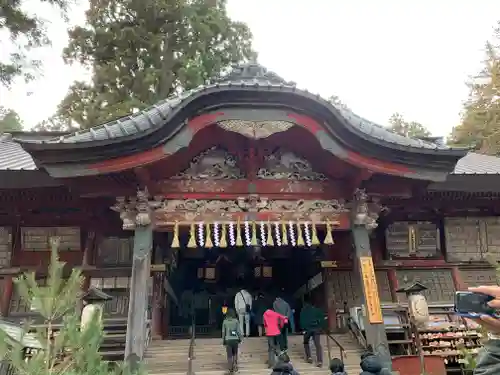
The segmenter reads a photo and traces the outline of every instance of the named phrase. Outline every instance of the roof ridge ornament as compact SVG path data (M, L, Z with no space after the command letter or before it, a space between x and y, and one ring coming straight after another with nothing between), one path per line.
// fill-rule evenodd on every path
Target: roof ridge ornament
M281 84L289 86L296 86L296 83L292 81L287 81L274 72L268 70L267 68L260 64L254 59L250 60L250 61L238 64L233 65L230 72L222 77L217 81L222 82L245 80L255 80L268 81L272 83Z

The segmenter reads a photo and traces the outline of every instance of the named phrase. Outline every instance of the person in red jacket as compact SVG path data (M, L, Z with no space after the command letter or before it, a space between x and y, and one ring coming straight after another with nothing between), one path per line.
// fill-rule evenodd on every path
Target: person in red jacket
M279 338L283 327L288 321L287 317L278 313L272 309L268 309L263 313L263 318L265 331L268 341L268 367L271 368L273 367L276 361L276 357L283 348L280 348L280 342Z

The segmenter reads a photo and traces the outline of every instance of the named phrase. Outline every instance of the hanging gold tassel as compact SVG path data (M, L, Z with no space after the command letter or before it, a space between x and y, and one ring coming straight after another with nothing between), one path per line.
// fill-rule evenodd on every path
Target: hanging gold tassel
M270 221L268 221L267 226L267 238L266 245L269 246L273 246L275 245L274 242L272 229L272 225L271 225Z
M332 234L332 228L331 224L329 220L327 220L326 224L326 228L327 232L325 237L323 243L327 245L331 245L335 243L334 242Z
M180 247L179 238L179 225L177 221L176 220L174 227L174 236L171 244L171 248L178 248Z
M252 235L250 243L252 246L256 246L258 245L257 238L257 229L255 221L253 221L252 224Z
M301 223L299 222L297 222L297 242L297 246L305 246L305 242L302 234L302 230Z
M221 225L221 237L219 241L219 247L222 248L226 248L228 245L226 237L226 225L227 224L223 223Z
M239 217L236 226L236 242L235 240L236 246L241 247L243 246L242 236L241 233L241 229L240 221Z
M206 226L206 234L205 247L208 248L213 248L213 244L211 236L211 229L210 224L207 223Z
M193 222L190 227L190 237L187 246L189 248L195 248L197 247L196 240L195 224Z
M319 245L320 243L317 232L316 224L313 221L312 226L311 244L314 245Z
M281 241L283 246L287 246L288 244L288 239L286 223L283 220L281 224L282 228L282 237Z

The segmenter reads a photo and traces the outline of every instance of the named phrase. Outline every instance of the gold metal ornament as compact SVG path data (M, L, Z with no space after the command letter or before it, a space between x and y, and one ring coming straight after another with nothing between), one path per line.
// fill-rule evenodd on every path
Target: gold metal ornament
M190 230L190 237L187 246L189 248L195 248L197 247L196 240L196 235L195 224L193 223L191 223Z
M178 248L180 247L179 236L179 225L177 221L176 220L174 227L174 231L173 229L174 234L173 239L171 244L171 248Z

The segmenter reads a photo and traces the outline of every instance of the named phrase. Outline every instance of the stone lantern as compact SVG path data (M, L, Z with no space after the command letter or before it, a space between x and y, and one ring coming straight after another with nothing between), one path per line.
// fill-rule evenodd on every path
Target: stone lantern
M427 302L425 297L422 292L429 289L419 282L413 282L415 283L408 284L396 290L397 293L405 293L408 301L408 306L409 314L416 326L420 326L425 325L429 320L429 311Z
M84 303L84 307L82 311L81 320L81 330L85 329L89 324L92 320L97 319L100 324L102 322L102 318L104 306L105 302L113 299L111 296L105 293L101 290L91 286L82 298Z

